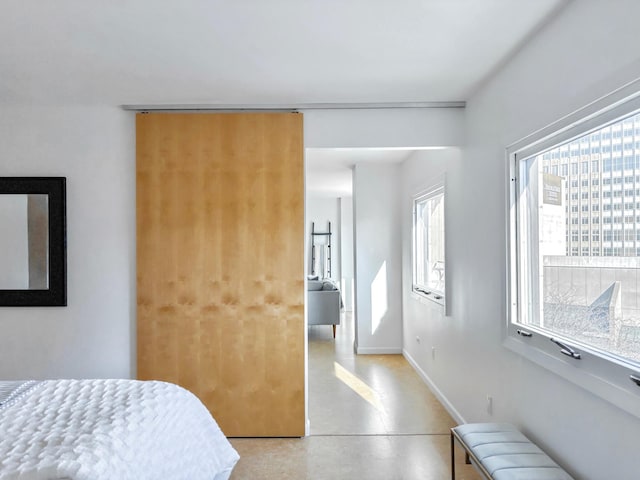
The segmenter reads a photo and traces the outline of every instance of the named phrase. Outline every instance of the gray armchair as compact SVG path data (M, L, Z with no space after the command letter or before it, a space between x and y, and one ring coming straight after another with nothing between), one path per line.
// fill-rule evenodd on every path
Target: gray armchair
M333 329L333 336L335 339L336 329L336 325L340 325L340 292L337 290L309 290L307 303L308 309L308 325L332 325Z

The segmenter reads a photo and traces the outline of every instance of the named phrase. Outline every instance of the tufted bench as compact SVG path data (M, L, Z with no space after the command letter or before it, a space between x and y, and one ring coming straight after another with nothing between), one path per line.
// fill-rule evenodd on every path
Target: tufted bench
M454 445L455 440L465 449L468 464L469 457L487 479L498 480L574 480L546 454L513 426L509 424L487 423L477 423L457 426L451 429L451 464L452 480L455 480Z

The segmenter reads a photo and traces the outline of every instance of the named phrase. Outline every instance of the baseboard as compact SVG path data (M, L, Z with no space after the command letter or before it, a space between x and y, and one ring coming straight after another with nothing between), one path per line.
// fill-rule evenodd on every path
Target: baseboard
M402 354L403 352L401 348L385 347L356 347L356 353L359 354Z
M402 353L405 358L423 380L431 391L442 404L448 412L458 424L462 424L467 423L462 416L453 405L436 385L405 349L403 349Z

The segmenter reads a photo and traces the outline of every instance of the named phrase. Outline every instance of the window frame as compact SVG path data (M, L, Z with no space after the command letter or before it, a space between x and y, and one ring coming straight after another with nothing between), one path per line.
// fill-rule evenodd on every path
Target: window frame
M412 280L411 289L412 293L420 298L427 299L437 304L444 306L446 305L447 287L447 257L446 234L446 197L444 180L441 181L413 196L412 201ZM444 255L445 259L443 269L444 277L443 290L434 289L426 285L418 284L417 279L417 250L418 246L417 237L417 218L418 204L423 202L442 195L444 212L443 219L443 227Z
M570 142L640 110L640 78L545 127L506 148L507 207L506 211L507 259L506 266L507 272L506 317L503 329L504 346L552 372L602 398L640 419L640 387L630 380L631 374L640 378L640 368L611 355L605 354L573 340L561 339L582 354L580 361L561 354L561 349L550 341L551 332L533 326L518 323L522 307L518 301L519 283L518 276L523 267L520 257L517 233L519 229L518 218L520 182L518 167L520 161L566 142ZM529 232L527 241L537 246L537 234ZM539 292L534 292L531 296L539 303ZM535 232L537 218L530 222Z

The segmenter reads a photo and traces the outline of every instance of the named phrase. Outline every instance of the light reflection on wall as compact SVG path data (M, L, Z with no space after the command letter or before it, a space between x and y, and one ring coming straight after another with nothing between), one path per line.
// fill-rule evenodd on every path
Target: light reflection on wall
M371 310L372 314L371 327L371 333L375 334L388 310L388 296L386 260L378 271L371 285Z

